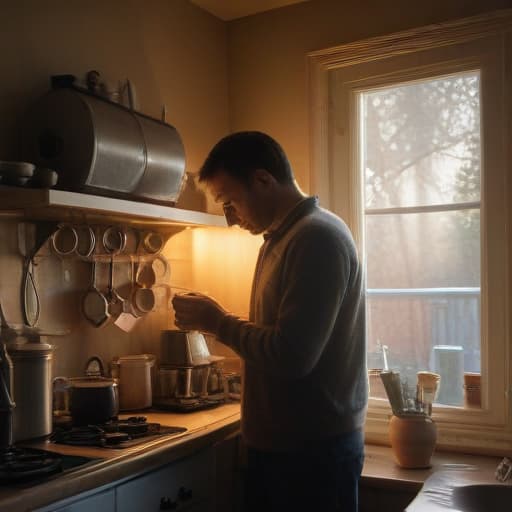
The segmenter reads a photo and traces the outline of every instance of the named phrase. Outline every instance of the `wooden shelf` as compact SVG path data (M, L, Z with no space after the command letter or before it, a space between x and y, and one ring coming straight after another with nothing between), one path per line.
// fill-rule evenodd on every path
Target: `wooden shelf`
M45 220L79 222L107 222L140 225L149 225L165 227L209 226L226 227L226 222L223 216L147 203L52 189L36 189L16 187L0 186L0 212L6 215L20 216L29 220Z

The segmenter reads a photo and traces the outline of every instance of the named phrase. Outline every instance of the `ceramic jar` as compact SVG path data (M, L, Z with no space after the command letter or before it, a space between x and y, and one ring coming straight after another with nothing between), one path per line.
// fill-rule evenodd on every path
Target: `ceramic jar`
M435 447L437 436L436 426L431 417L423 415L407 415L399 416L393 415L389 425L389 436L394 457L397 464L404 468L427 468L431 466L430 460Z

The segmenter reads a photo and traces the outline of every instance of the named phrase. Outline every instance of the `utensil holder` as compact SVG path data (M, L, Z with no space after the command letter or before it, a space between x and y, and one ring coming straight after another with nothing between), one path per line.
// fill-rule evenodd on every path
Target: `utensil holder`
M407 468L427 468L431 466L431 457L435 447L437 438L437 431L435 423L429 416L419 415L414 415L392 416L389 426L389 437L391 444L393 454L396 462L400 467Z

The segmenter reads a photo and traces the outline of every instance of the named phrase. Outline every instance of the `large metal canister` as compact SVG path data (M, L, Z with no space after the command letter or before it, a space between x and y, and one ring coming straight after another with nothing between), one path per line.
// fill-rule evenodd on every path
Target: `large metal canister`
M149 117L113 102L77 89L66 88L53 90L38 100L29 110L22 127L22 147L23 159L44 167L56 170L59 176L56 188L73 191L173 205L177 200L184 181L185 161L184 148L179 135L174 127L162 121Z
M13 384L12 397L15 403L13 414L13 437L15 442L48 436L52 430L52 368L53 346L42 342L27 342L8 344L7 349L12 361L13 369Z

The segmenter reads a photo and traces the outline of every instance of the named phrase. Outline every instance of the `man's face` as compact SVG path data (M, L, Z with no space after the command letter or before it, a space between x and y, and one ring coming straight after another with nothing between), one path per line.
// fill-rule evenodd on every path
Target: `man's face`
M265 195L265 186L255 177L251 178L247 184L232 177L224 171L220 170L213 177L209 179L207 185L216 202L221 202L228 217L233 219L232 224L238 224L243 229L247 230L253 234L259 234L265 231L272 221L272 210L269 204L269 197Z

